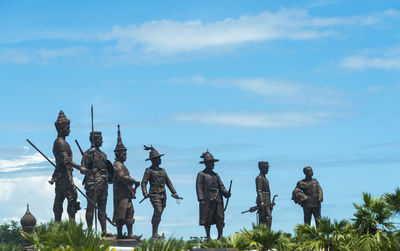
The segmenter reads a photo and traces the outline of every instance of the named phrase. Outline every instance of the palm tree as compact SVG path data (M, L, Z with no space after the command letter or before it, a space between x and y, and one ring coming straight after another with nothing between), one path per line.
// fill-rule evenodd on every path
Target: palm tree
M396 188L394 193L386 193L383 195L384 199L387 204L389 209L390 209L395 213L400 213L400 188Z
M382 197L377 198L373 197L370 193L363 193L363 204L359 204L353 203L356 210L354 214L355 218L353 219L355 228L362 234L375 234L379 231L389 231L394 229L394 224L388 221L393 214L393 212L387 205L385 201Z
M280 250L291 250L295 247L290 241L289 235L281 231L277 231L270 230L267 226L263 224L258 225L252 224L253 230L245 230L247 229L242 230L242 234L244 235L246 239L250 241L251 246L253 246L259 250L263 251L270 250L274 248Z
M235 234L228 237L223 237L220 239L215 240L211 240L207 242L202 243L202 246L206 248L236 248L240 251L247 250L249 250L251 246L251 242L242 234L238 233Z
M36 250L81 250L100 251L105 250L112 244L102 239L100 235L95 233L89 229L90 230L83 230L83 223L77 223L73 220L67 221L58 223L52 222L40 226L31 234L21 231L21 234L30 241Z
M352 239L352 235L354 231L351 224L345 220L338 221L336 220L332 223L328 217L325 217L318 219L319 227L317 228L311 226L306 224L301 224L297 225L295 229L298 245L298 249L303 250L324 250L328 251L341 250L351 250L350 245Z

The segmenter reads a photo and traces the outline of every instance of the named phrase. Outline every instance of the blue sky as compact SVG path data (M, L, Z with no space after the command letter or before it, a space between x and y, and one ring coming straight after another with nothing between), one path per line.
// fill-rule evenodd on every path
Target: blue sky
M24 213L26 203L30 203L32 212L39 220L46 221L53 217L52 208L55 189L46 182L53 170L26 142L27 137L50 156L56 134L54 123L61 108L71 121L71 133L68 139L74 152L74 160L80 163L80 154L73 141L77 138L84 149L89 147L88 136L90 129L90 105L95 104L95 129L103 132L104 144L102 149L113 161L117 124L121 125L123 140L128 149L127 165L133 177L140 180L149 163L145 162L148 153L142 149L143 144L152 144L164 155L163 163L178 192L184 199L179 206L170 197L159 229L166 234L186 237L204 235L204 229L198 225L198 207L195 191L195 176L204 167L199 164L201 153L208 148L220 160L215 167L226 186L233 180L232 197L226 213L226 234L231 234L255 222L255 214L239 214L255 203L254 178L258 175L257 161L270 161L271 167L268 176L273 194L279 194L273 214L273 229L291 232L295 225L302 222L302 209L290 200L292 190L299 179L303 178L302 168L310 164L325 193L322 214L338 219L351 218L353 213L352 202L359 202L363 191L378 196L398 186L400 137L397 130L400 120L399 106L400 86L400 4L395 1L360 1L322 0L318 1L205 1L198 2L176 1L143 2L121 1L111 3L107 1L55 3L51 1L0 2L0 115L0 221L19 219ZM136 223L134 229L146 237L151 235L151 204L147 201L141 204L135 201ZM110 195L107 212L112 216L112 197ZM84 178L78 172L74 172L77 184ZM78 196L85 208L84 197Z

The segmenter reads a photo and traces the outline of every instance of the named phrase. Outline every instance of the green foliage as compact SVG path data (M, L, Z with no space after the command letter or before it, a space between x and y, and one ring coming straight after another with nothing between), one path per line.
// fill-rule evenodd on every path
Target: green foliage
M394 224L388 221L393 214L393 211L388 207L386 203L382 197L376 198L372 196L368 193L363 193L363 203L359 205L359 204L352 203L357 211L353 215L357 218L352 219L354 222L354 227L362 234L375 234L379 231L386 230L390 230L394 229Z
M222 237L221 239L215 240L210 240L209 242L205 242L201 245L206 248L237 248L239 251L252 249L251 248L251 240L247 239L245 235L238 233L235 234L228 237Z
M385 193L383 196L384 199L387 204L387 207L395 213L400 213L400 189L398 188L396 188L394 193Z
M22 235L30 241L36 250L42 251L53 250L72 250L97 251L106 250L111 244L103 240L99 234L97 234L90 230L83 230L83 223L77 223L74 221L66 221L60 223L52 222L38 226L32 234L28 234L22 231Z
M274 248L280 250L290 250L294 248L294 244L292 244L289 235L281 231L274 231L269 229L266 225L262 224L257 226L253 223L253 230L245 230L247 229L242 230L242 233L247 240L249 241L251 246L253 246L258 250L269 250Z
M191 249L195 245L193 242L189 241L185 241L182 239L168 238L170 239L163 239L159 240L155 239L148 239L150 240L145 239L142 241L139 247L135 248L135 250L144 251L186 251Z
M350 248L352 243L353 235L355 232L352 226L349 222L345 220L339 221L336 220L332 223L328 217L324 217L319 220L319 228L312 227L306 224L300 224L296 226L295 230L297 238L296 238L298 245L298 250L353 250Z
M9 224L4 224L0 225L0 244L12 244L21 245L21 235L20 233L21 227L20 227L18 222L14 221L13 221Z
M24 251L24 250L21 245L9 243L2 243L4 244L0 244L0 251Z

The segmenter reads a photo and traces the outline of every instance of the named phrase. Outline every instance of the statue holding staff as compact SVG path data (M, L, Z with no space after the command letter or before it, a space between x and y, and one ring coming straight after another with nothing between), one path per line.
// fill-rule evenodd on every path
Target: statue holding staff
M55 219L55 221L60 222L61 220L63 209L63 203L66 198L68 202L67 211L70 219L75 219L75 215L78 210L80 210L80 204L77 200L77 191L74 184L72 172L74 167L80 169L79 165L72 161L72 152L70 146L65 139L70 133L70 120L65 115L63 111L61 110L55 123L55 125L58 135L53 145L53 152L55 159L56 167L49 183L52 184L55 182L55 196L53 208Z

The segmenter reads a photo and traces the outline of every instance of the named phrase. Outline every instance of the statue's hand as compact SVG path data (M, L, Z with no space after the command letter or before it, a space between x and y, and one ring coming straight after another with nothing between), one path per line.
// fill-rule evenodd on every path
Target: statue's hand
M176 193L175 193L171 195L173 198L178 199L179 197L180 196Z
M138 182L137 180L135 183L135 186L139 186L140 184L139 180Z
M229 190L226 195L226 199L227 198L231 197L231 192Z
M88 169L83 166L81 166L80 170L82 174L87 175L88 173Z
M146 193L144 194L143 195L144 198L148 198L150 196Z

